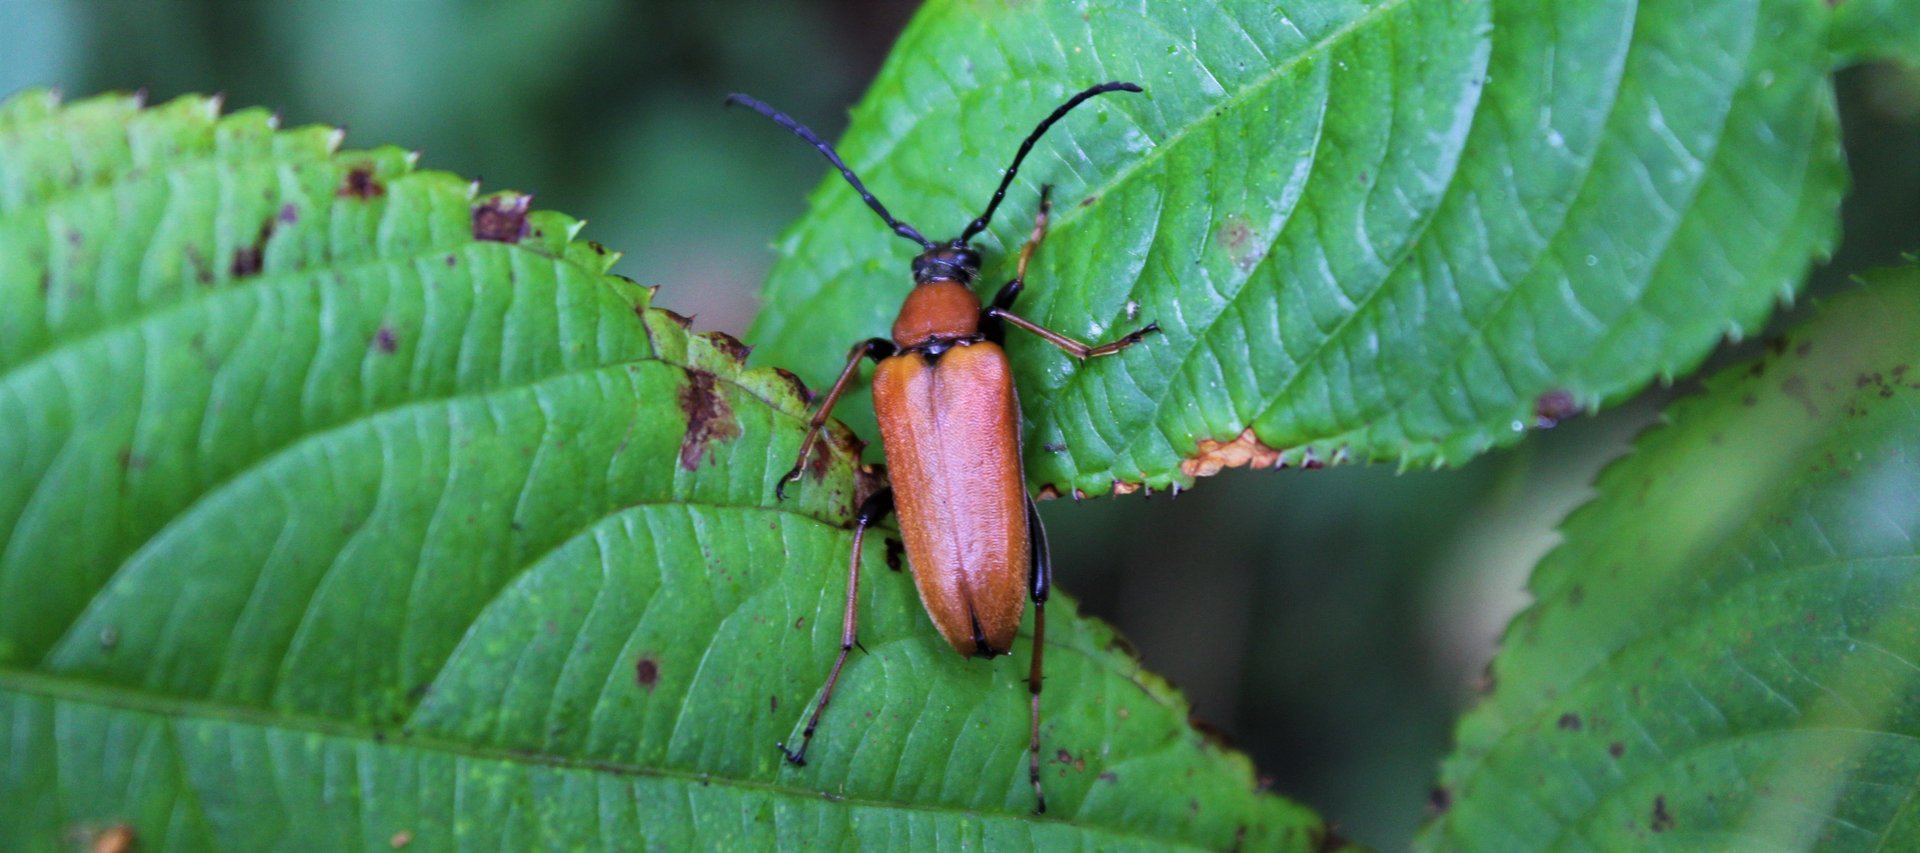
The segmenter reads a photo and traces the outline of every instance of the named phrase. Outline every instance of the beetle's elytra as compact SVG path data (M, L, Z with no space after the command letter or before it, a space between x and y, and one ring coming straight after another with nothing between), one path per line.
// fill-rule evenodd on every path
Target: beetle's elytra
M872 395L892 484L869 497L857 511L840 649L796 750L778 745L789 761L800 766L856 639L860 555L866 529L896 511L917 589L929 617L951 646L962 655L991 658L1009 652L1028 597L1035 603L1035 632L1029 681L1031 701L1030 772L1038 813L1046 810L1039 772L1040 699L1046 602L1052 578L1044 531L1023 482L1019 406L1002 340L1007 324L1032 332L1079 359L1119 352L1158 329L1153 323L1107 344L1089 346L1013 314L1010 309L1022 289L1029 260L1044 237L1049 207L1044 188L1033 233L1019 255L1016 274L985 308L971 288L982 264L969 242L988 225L1024 159L1044 133L1076 106L1104 92L1141 92L1136 84L1110 81L1076 93L1040 122L1022 143L985 210L950 241L938 244L892 216L826 142L787 116L746 95L731 95L726 102L747 106L810 143L826 157L893 232L922 246L911 267L915 284L893 324L892 339L872 338L857 345L813 418L794 467L775 486L777 497L799 476L832 409L855 377L862 357L876 361Z

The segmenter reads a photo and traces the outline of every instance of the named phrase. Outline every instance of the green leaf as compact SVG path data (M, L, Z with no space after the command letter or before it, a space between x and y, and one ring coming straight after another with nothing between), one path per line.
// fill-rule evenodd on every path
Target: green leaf
M262 110L219 117L217 102L191 97L148 110L130 97L104 97L64 107L33 91L0 106L0 733L0 849L47 850L127 824L143 849L373 849L404 833L415 849L902 847L921 842L998 847L1306 847L1326 837L1322 823L1296 805L1260 791L1246 758L1206 742L1177 693L1138 666L1111 630L1055 598L1042 738L1052 812L1035 819L1026 777L1026 656L993 664L959 659L929 625L906 575L888 571L878 546L864 562L861 638L806 768L785 767L773 744L792 737L838 646L853 502L876 485L856 467L857 443L841 429L795 498L776 504L771 488L799 448L806 406L790 379L739 365L745 350L724 335L692 335L641 287L604 273L615 256L574 236L581 223L442 173L418 172L402 150L336 151L341 135L328 127L280 131Z
M1530 583L1537 602L1511 624L1492 669L1493 694L1459 725L1457 750L1444 766L1442 791L1452 807L1423 836L1427 849L1641 849L1660 843L1687 849L1902 850L1920 846L1920 812L1913 794L1920 763L1920 420L1920 270L1875 275L1865 288L1839 298L1762 360L1710 379L1705 394L1673 405L1665 421L1598 479L1598 498L1566 520L1563 545L1543 560Z
M1842 62L1857 62L1878 59L1894 59L1920 68L1920 5L1908 0L1842 0L1835 3L1832 48Z
M1652 380L1690 371L1722 337L1756 329L1832 244L1844 179L1828 77L1827 9L1807 0L1737 0L1699 5L1608 0L1585 2L1394 0L1289 4L1061 2L990 4L935 0L913 21L854 117L841 152L896 214L940 238L979 211L1021 136L1076 87L1114 78L1141 82L1146 95L1106 95L1068 118L1035 150L982 246L994 258L983 293L1008 277L1009 256L1028 233L1039 184L1054 184L1059 201L1050 238L1037 254L1020 312L1081 340L1109 339L1152 319L1166 332L1122 354L1082 365L1026 335L1011 341L1028 427L1027 472L1032 484L1102 491L1117 483L1184 484L1220 465L1349 459L1442 465L1517 439L1527 427L1628 396ZM807 214L783 239L754 333L760 356L818 382L833 375L849 342L883 332L909 283L911 245L888 234L836 175L826 177ZM864 412L846 416L865 435Z

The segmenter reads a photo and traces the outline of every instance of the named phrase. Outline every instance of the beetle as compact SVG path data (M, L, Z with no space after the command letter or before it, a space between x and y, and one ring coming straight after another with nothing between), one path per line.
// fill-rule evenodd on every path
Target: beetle
M791 764L804 767L806 753L856 639L860 554L867 529L895 512L922 605L948 643L963 656L991 658L1010 652L1027 598L1035 604L1035 627L1028 684L1031 698L1030 773L1038 814L1047 810L1040 779L1040 702L1045 625L1044 608L1051 586L1051 565L1044 530L1026 487L1021 459L1020 414L1009 362L1001 346L1007 325L1029 331L1080 360L1119 352L1159 329L1155 322L1106 344L1090 346L1010 312L1023 287L1029 261L1046 233L1050 188L1043 188L1035 226L1018 257L1015 275L985 308L971 288L981 269L981 257L969 244L988 225L1029 152L1048 129L1085 101L1108 92L1142 92L1137 84L1115 81L1083 89L1060 105L1027 135L983 212L952 239L938 244L890 214L828 143L801 124L752 97L734 93L726 103L747 106L814 146L893 232L923 248L910 267L915 285L900 309L888 339L875 337L857 344L808 426L795 466L775 484L776 498L801 474L836 403L856 379L863 358L877 362L871 387L891 484L865 499L856 513L840 649L796 749L776 744Z

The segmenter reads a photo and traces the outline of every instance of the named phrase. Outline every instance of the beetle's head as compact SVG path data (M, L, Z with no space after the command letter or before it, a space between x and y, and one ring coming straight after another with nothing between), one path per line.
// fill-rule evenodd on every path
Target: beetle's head
M944 245L937 245L920 254L913 260L912 269L915 284L921 285L944 281L951 281L970 286L979 272L981 265L981 256L964 241L956 239Z

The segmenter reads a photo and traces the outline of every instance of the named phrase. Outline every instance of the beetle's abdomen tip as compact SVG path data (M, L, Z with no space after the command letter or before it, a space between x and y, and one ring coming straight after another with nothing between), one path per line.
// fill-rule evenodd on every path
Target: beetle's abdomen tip
M976 614L970 613L973 649L967 656L984 658L990 660L995 657L1009 653L1010 649L1004 645L998 646L987 638L986 634Z
M968 656L981 658L989 660L1002 655L1008 654L1010 650L1002 649L997 649L985 644L976 644L975 650Z

